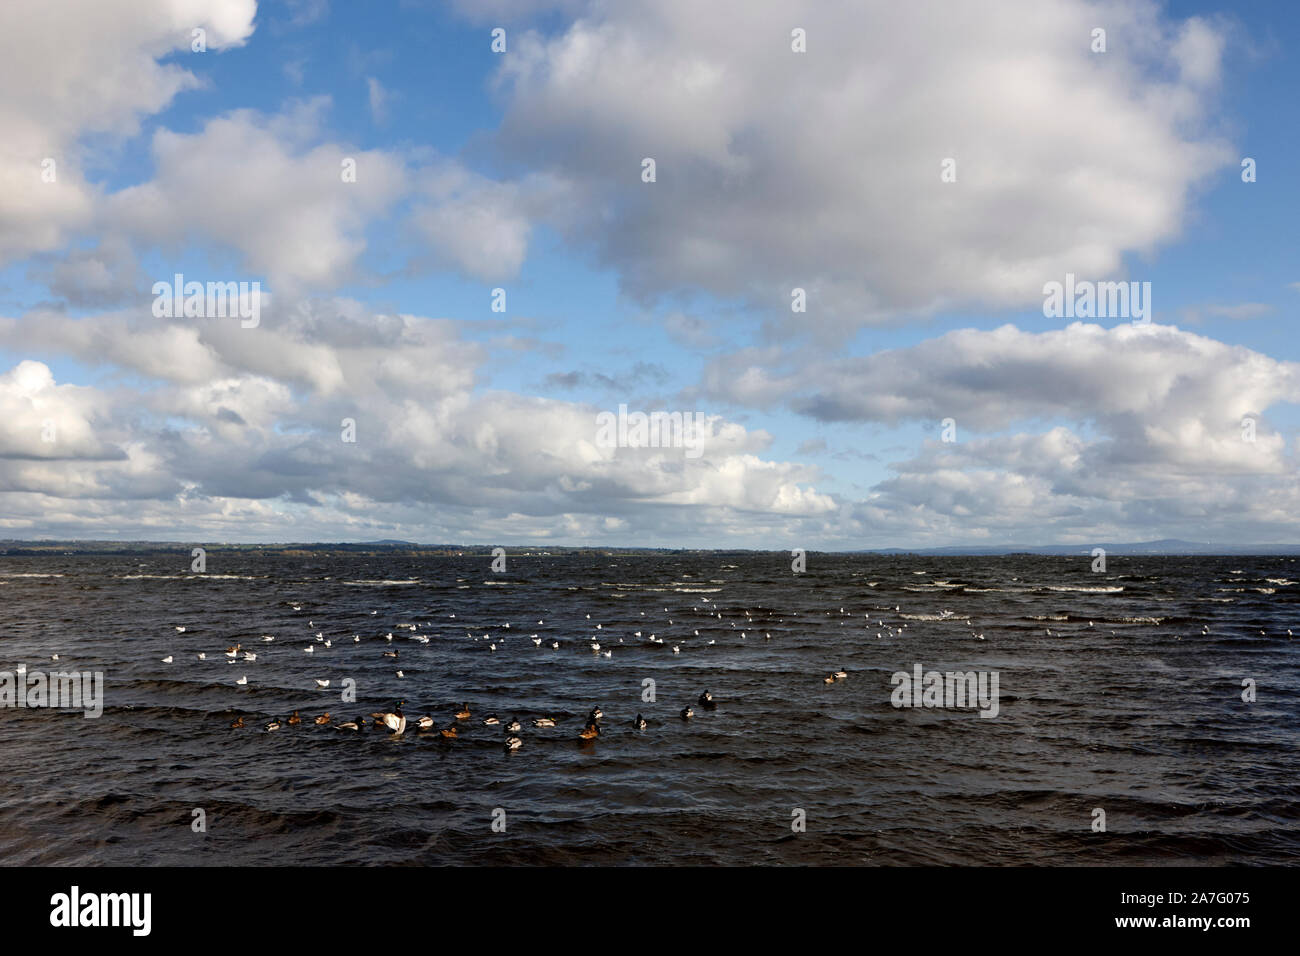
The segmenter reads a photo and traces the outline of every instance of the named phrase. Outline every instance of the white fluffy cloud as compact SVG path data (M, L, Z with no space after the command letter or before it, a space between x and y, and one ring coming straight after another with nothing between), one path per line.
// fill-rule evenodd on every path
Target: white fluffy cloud
M276 287L290 290L336 285L345 280L365 246L364 227L384 212L406 188L406 171L401 161L380 151L349 150L338 144L320 142L322 123L329 101L317 99L271 117L241 110L212 120L197 134L178 134L162 129L153 138L156 177L144 184L114 195L106 219L149 241L176 243L190 238L238 249L247 268L270 276ZM345 161L355 163L355 182L345 179Z
M774 350L753 350L718 359L706 370L702 392L714 401L788 408L821 423L915 424L919 451L890 465L893 476L876 485L862 502L848 505L839 533L894 536L938 545L954 540L1028 543L1074 539L1081 533L1110 540L1139 540L1151 537L1262 541L1300 534L1300 524L1288 510L1300 501L1295 454L1268 415L1280 405L1300 402L1300 365L1168 326L1126 324L1110 328L1079 323L1037 334L1006 326L988 331L960 330L908 347L851 359L792 361L784 371ZM943 420L953 419L956 441L942 441ZM1011 431L1036 426L1043 431Z
M428 540L438 527L451 538L479 537L484 529L525 520L534 533L549 536L574 527L597 537L613 526L626 533L665 534L675 523L697 535L701 510L716 515L721 527L734 515L750 515L744 531L834 510L833 500L811 488L817 469L760 457L771 437L710 416L695 459L678 449L616 449L599 446L595 407L476 389L474 367L486 359L483 347L460 339L451 321L371 314L352 302L319 300L278 307L257 329L244 329L234 320L158 320L144 310L79 319L54 314L42 315L37 335L25 321L0 321L0 341L102 365L141 385L95 394L95 421L67 416L69 443L61 448L82 480L49 482L44 496L85 500L61 503L59 510L87 517L112 507L105 496L156 497L145 511L157 518L170 514L177 527L199 528L221 509L262 502L287 523L296 507L311 507L316 527L327 527L342 510L354 513L348 534L380 533L399 521L406 535ZM29 361L10 374L14 399L0 398L0 410L19 401L0 428L0 474L12 490L37 491L39 484L17 481L45 410L26 395L79 395L78 390L55 385L46 365ZM145 495L130 491L145 460L151 464ZM355 421L356 443L342 441L344 418ZM75 425L95 442L77 445ZM30 499L32 509L50 507L43 497ZM197 503L207 500L212 512L205 518Z
M1124 252L1149 250L1178 234L1193 187L1234 158L1201 124L1219 74L1220 38L1205 20L1167 21L1154 4L1025 0L981 4L867 2L847 4L781 0L669 1L647 5L595 3L557 36L517 35L497 80L509 104L498 139L505 156L528 155L573 194L553 219L619 273L634 295L703 290L787 310L792 286L809 289L809 320L818 324L854 323L963 303L1017 305L1036 300L1044 282L1068 272L1099 278L1119 271ZM1091 30L1108 29L1108 52L1091 52ZM642 158L657 160L657 182L641 183ZM956 159L957 182L940 182L941 161ZM807 53L791 52L791 30L806 30Z
M257 0L66 0L57 4L38 0L5 0L0 11L0 264L35 251L51 250L92 220L97 192L83 176L81 137L88 133L124 137L136 132L140 118L163 109L178 92L198 85L195 76L180 64L157 62L171 52L190 49L192 29L205 29L210 54L244 43L252 32ZM53 161L54 181L45 176L47 161Z

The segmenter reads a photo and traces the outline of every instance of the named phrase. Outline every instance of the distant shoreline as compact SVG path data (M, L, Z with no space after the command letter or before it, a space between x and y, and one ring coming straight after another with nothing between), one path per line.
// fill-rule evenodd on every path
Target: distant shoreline
M204 550L258 552L270 554L310 553L321 554L332 553L411 554L449 556L489 556L494 547L505 547L513 557L573 555L627 556L677 554L787 554L789 549L701 548L570 546L526 544L423 544L401 541L349 542L219 543L196 539L189 541L149 541L0 539L0 557L36 556L59 553L79 555L112 554L187 553L191 548L201 546ZM956 546L922 549L896 548L838 550L805 549L811 554L941 557L986 557L1026 555L1075 557L1088 556L1098 546L1111 555L1134 556L1269 556L1300 555L1300 544L1228 546L1171 540L1153 542L1023 546Z

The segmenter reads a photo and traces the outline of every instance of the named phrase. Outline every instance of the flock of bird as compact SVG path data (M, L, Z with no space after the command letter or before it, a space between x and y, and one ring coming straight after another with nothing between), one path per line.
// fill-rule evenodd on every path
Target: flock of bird
M404 714L405 700L399 700L391 711L379 711L341 723L333 724L331 715L328 711L312 719L314 725L329 725L343 731L358 732L370 726L386 730L394 737L403 735L410 729L425 733L434 732L443 740L457 740L463 723L473 717L468 704L461 705L447 726L438 728L436 719L428 714L411 720ZM505 730L504 748L509 751L519 750L523 744L521 721L516 717L504 723L493 713L480 718L484 726L500 726ZM598 705L592 708L576 738L582 740L592 740L600 736L604 712ZM303 723L299 710L295 710L287 719L275 718L264 725L265 731L272 732ZM542 716L530 719L534 728L555 728L562 718ZM698 696L697 705L706 710L714 710L718 703L710 691L706 690ZM638 713L632 723L634 730L647 730L650 722ZM696 716L692 706L686 706L678 713L681 719L688 720ZM246 728L245 718L241 715L230 724L232 730Z
M261 725L269 733L306 722L344 732L357 732L370 728L385 730L396 737L410 730L455 741L471 719L469 704L462 704L445 724L430 714L408 719L404 711L406 700L398 700L391 710L377 711L340 722L328 711L313 717L302 717L298 709L287 717L275 717ZM700 638L700 630L693 628L690 637L680 637L671 643L645 628L630 632L631 642L615 635L601 623L591 623L592 635L568 642L580 647L585 643L592 653L607 660L620 645L671 648L672 654L680 654L690 638ZM691 610L712 620L701 627L727 627L737 632L740 640L748 639L752 630L757 637L763 619L748 609L737 614L734 621L726 621L721 610L696 605ZM363 636L353 633L350 638L329 638L311 619L307 623L313 639L301 649L307 654L317 654L332 649L336 640L346 644L362 644ZM504 722L493 713L479 718L484 726L504 728L506 750L517 750L523 745L522 722L516 717ZM511 624L498 624L496 634L467 631L465 637L493 652L504 650ZM596 706L588 715L576 737L587 742L600 736L604 713ZM703 690L693 704L681 708L677 715L684 721L694 718L697 709L712 710L718 705L711 691ZM257 653L236 642L225 649L226 664L253 663L259 659ZM394 645L394 634L390 631L377 639L383 641L381 657L397 662L402 659L400 648ZM430 634L416 633L421 625L400 622L393 630L408 631L408 639L422 645L430 644ZM535 648L557 650L562 646L559 640L534 633L526 637ZM530 718L534 729L554 728L562 718L546 715ZM244 729L253 718L249 715L238 715L230 725L231 729ZM630 723L635 730L645 730L651 723L639 712ZM848 678L843 667L824 679L829 684ZM896 630L881 619L879 625L892 635L902 633L905 623ZM330 688L331 679L315 678L317 689ZM697 642L698 646L713 646L717 638L707 637ZM270 645L278 640L271 634L261 635L261 641ZM233 682L240 687L248 684L247 672ZM175 652L161 659L163 664L175 664ZM769 622L785 623L771 612L765 612ZM196 660L207 661L208 652L196 652ZM771 631L760 631L764 640L771 641ZM399 667L393 672L397 679L406 677ZM186 626L175 626L177 634L185 634ZM302 611L302 605L290 603L296 613ZM666 617L668 627L674 626L673 616ZM448 613L447 618L454 621L457 615ZM841 616L851 616L842 607ZM545 626L543 618L536 625Z
M681 633L683 628L692 628L691 636L678 636L671 643L645 628L630 633L631 642L614 635L614 628L606 629L602 623L592 622L590 635L565 641L579 648L585 643L595 655L607 659L619 648L640 646L669 648L678 655L692 638L700 638L700 630L687 623L675 624L672 611L665 607L667 625ZM691 611L706 618L708 622L694 621L714 632L728 626L743 641L753 634L769 642L772 634L762 628L785 623L784 618L776 618L774 612L757 612L741 609L729 622L716 605L702 607L695 605ZM406 701L399 701L390 711L378 711L337 724L329 711L309 719L316 725L354 732L373 726L399 736L407 731L408 721L402 710ZM905 636L909 624L905 621L888 622L880 613L891 610L877 605L876 614L855 612L839 607L841 625L862 626L879 639ZM411 722L417 731L436 734L443 739L454 740L471 717L469 707L463 704L455 713L451 722L442 727L429 713ZM514 641L510 623L503 623L477 635L468 630L465 636L491 653L506 649L507 640ZM487 726L503 726L507 735L504 745L514 751L522 745L520 720L513 719L503 725L497 716L490 714L480 719ZM315 638L301 649L310 655L331 650L336 638L328 638L310 619L306 624ZM379 638L384 642L381 656L395 663L395 677L404 679L405 673L396 663L402 659L400 650L394 643L394 635L391 631ZM227 664L254 663L259 659L256 652L244 649L242 643L235 643L225 650ZM593 709L578 735L583 740L595 739L600 733L601 712L598 707ZM534 632L525 638L539 650L560 650L560 640ZM430 644L430 633L417 633L421 625L400 622L394 629L408 632L408 639L421 645ZM288 717L273 719L263 725L268 732L302 723L298 710ZM832 685L848 678L847 670L839 667L822 678L823 684ZM555 728L558 718L551 716L532 718L535 728ZM937 619L950 624L971 625L971 619L946 613ZM711 693L705 690L695 703L702 708L712 708L715 704ZM361 634L353 634L350 638L337 638L346 644L362 644ZM689 720L695 713L690 705L678 712L682 720ZM648 722L638 713L632 725L637 729L645 729ZM318 678L314 682L318 689L329 689L331 680ZM714 637L691 642L697 646L715 645ZM246 727L245 718L241 715L230 726L235 729ZM984 641L984 634L973 629L969 633L972 639ZM249 684L246 673L233 682L241 687ZM271 645L277 639L270 634L261 636L261 641ZM161 659L166 665L175 663L175 654L171 654ZM302 612L302 605L289 602L295 612ZM201 662L208 658L204 651L195 655ZM186 626L175 626L178 633L186 633ZM447 620L456 621L456 613L448 613ZM893 606L892 611L901 616L901 607ZM704 605L712 604L708 598L702 598ZM536 625L545 626L545 620L538 620ZM832 617L835 612L827 610L825 614ZM1094 628L1094 622L1088 621L1088 628ZM1049 626L1046 635L1054 636ZM482 624L472 629L483 630ZM372 617L380 612L371 610ZM1209 634L1206 626L1201 633ZM683 608L678 615L687 614Z

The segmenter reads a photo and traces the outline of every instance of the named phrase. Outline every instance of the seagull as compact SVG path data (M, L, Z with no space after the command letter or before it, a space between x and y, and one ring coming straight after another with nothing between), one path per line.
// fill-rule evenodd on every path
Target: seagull
M310 645L304 648L306 653L313 653L314 651L314 647Z
M247 685L247 677L246 675L234 682L238 685Z
M327 688L330 684L330 680L326 679L325 680L317 679L316 678L315 682L318 687L323 688Z
M176 626L175 629L178 633L183 633L187 630L185 626Z
M163 663L169 664L173 662L173 656L169 655L161 660L162 664ZM52 659L57 659L57 654L56 656Z
M205 660L206 658L206 654L202 652L197 653L197 658L200 660Z

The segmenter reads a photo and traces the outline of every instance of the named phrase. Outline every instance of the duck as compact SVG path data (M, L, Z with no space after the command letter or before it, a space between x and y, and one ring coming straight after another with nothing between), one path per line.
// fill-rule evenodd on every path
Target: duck
M553 641L551 645L552 649L559 649L559 645L560 646L558 641Z
M206 655L204 652L200 652L196 655L198 660L206 660Z
M687 706L680 713L681 718L684 720L692 718L694 716L694 712L691 707Z
M398 657L398 652L395 650L388 651L382 652L382 656L389 658L394 658L394 659Z
M846 679L848 675L846 671L842 669L835 671L832 676L838 680Z
M434 724L433 716L425 715L418 718L416 722L418 729L423 730L428 730L432 728Z
M439 732L442 738L447 739L456 739L458 736L458 732L456 727L454 724L440 730Z
M506 726L506 730L511 733L518 733L521 729L520 721L516 718L512 718L510 722Z
M352 731L359 731L363 724L363 719L359 717L356 720L350 721L335 725L337 729Z
M498 725L500 722L498 718L494 715L489 715L483 718L482 723L485 725Z
M179 633L183 633L187 630L185 626L175 626L175 630Z
M161 662L167 664L171 664L174 659L172 655L169 655L161 660ZM57 654L56 657L52 659L57 659Z
M267 732L279 730L282 726L281 722L278 718L272 720L264 727Z
M323 715L316 717L314 723L317 725L326 725L330 723L331 717L330 713L326 711Z
M823 684L834 684L835 680L834 676L829 675L823 679Z
M243 716L240 716L230 725L231 729L243 729L245 725Z
M399 701L392 712L381 712L370 715L379 723L387 728L395 735L401 735L406 731L407 719L402 712L405 701Z
M639 730L643 730L647 728L648 722L638 713L633 723L635 728Z
M547 717L533 719L533 725L540 728L551 727L555 727L556 723L555 719Z
M454 715L456 719L461 720L469 719L471 715L468 705L463 703L459 711L457 711Z
M330 683L330 679L321 680L320 678L315 680L316 685L320 688L325 688L329 687Z
M250 652L243 652L243 660L246 662L252 662L256 661L257 657L256 653Z
M697 702L700 705L707 708L716 706L713 696L708 690L706 690L700 694Z
M239 643L228 648L225 653L227 657L235 658L239 654L242 648Z
M301 718L299 717L299 713L296 709L287 720L288 725L297 725L301 722Z
M510 751L518 750L522 745L523 742L521 738L517 736L511 736L505 739L505 748Z
M589 722L596 722L603 718L603 711L597 706L591 710L589 717Z
M246 685L248 680L246 675L235 681L236 685Z
M310 645L305 647L305 652L311 654L309 653L314 653L314 647Z
M599 736L599 727L593 722L589 722L579 734L579 738L587 740L593 739Z

